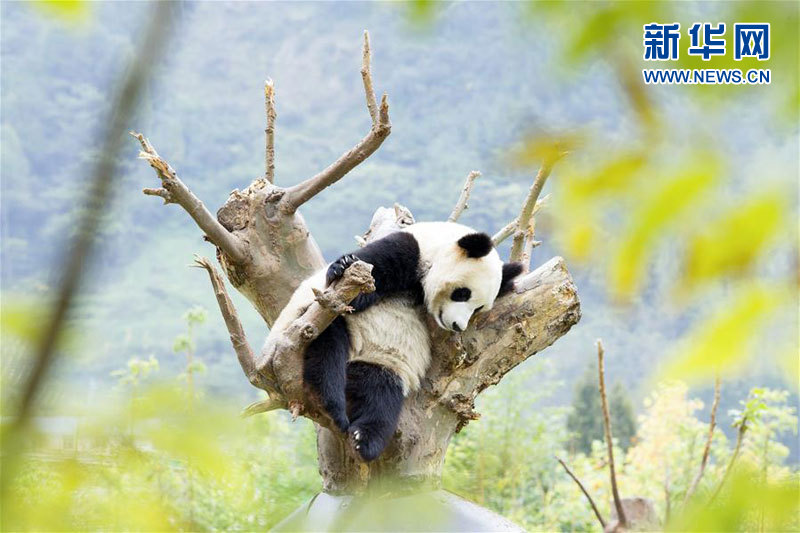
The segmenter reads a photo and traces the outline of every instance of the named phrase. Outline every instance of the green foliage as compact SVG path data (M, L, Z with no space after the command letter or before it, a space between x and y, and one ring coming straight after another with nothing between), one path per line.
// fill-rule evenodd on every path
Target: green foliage
M133 358L129 360L125 368L115 370L110 373L111 377L117 378L117 383L121 386L129 386L136 388L153 373L159 371L159 362L152 354L147 359Z
M722 430L716 429L705 474L693 497L684 508L685 495L699 468L709 424L696 417L704 404L688 397L688 386L679 382L662 383L645 401L645 409L628 452L614 443L621 497L644 497L652 501L662 521L670 508L668 528L674 530L696 530L695 524L717 524L711 531L734 531L758 529L797 529L798 501L790 498L797 493L798 473L785 466L786 449L778 440L782 432L797 432L796 410L787 404L788 392L754 388L747 400L742 401L743 410L730 413L735 425L746 417L749 425L733 477L727 480L718 499L709 506L712 493L722 484L725 470L734 450ZM522 387L517 374L487 395L480 407L483 415L479 423L471 424L452 441L445 463L445 487L511 518L528 530L591 531L600 529L585 497L552 457L562 455L598 505L607 519L612 509L606 449L602 439L592 441L590 451L561 455L571 436L563 430L563 409L543 407L529 409L530 401L541 401L541 392ZM746 483L776 498L743 498ZM536 366L521 371L529 379L542 374Z
M183 409L182 395L168 389L152 388L143 393L135 408L139 422L133 435L119 428L118 417L134 414L123 407L114 405L113 415L85 420L77 435L79 452L59 451L45 444L31 445L23 459L22 472L12 484L9 497L3 501L4 523L7 530L192 530L263 530L273 525L319 489L319 478L315 464L315 450L310 423L303 423L304 428L290 428L286 417L277 415L237 422L233 405L222 408L220 399L195 406L200 415L190 415Z
M785 471L771 472L771 468L784 462L789 453L787 447L778 440L784 434L797 435L798 425L797 409L789 403L789 391L781 391L764 388L753 388L746 399L741 401L741 409L730 410L729 415L733 420L732 426L740 430L744 427L746 431L743 447L744 458L764 473L764 477L775 478L785 478Z
M596 368L589 367L576 385L572 405L567 421L567 428L571 436L571 450L586 453L590 453L593 441L603 441L604 437L603 418L598 386ZM624 387L618 382L610 389L609 400L609 410L611 418L612 434L623 450L627 450L631 444L631 440L636 432L636 424L632 405Z

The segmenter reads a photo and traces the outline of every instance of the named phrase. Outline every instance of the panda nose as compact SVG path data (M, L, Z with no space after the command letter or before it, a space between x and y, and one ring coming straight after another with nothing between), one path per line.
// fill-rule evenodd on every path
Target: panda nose
M455 322L453 322L452 325L452 329L457 332L461 332L463 331L461 327Z

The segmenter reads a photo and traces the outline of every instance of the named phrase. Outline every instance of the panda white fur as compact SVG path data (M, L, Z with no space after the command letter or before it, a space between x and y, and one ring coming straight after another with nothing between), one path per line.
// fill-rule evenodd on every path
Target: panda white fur
M372 460L379 455L394 433L404 397L417 389L430 363L430 341L424 314L429 313L441 328L463 332L475 311L490 310L496 298L513 288L513 278L523 270L519 263L503 263L488 236L463 225L449 222L430 222L416 224L371 243L352 253L341 257L303 282L298 288L273 325L269 336L280 334L314 299L312 288L322 289L340 277L348 266L357 260L372 263L376 289L374 293L361 295L351 302L354 312L337 318L307 349L304 360L304 384L308 392L314 395L339 428L348 433L356 449L365 460Z

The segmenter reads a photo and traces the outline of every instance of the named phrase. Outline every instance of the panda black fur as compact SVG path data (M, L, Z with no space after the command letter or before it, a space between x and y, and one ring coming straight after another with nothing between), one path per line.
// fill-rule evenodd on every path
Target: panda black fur
M493 246L489 236L462 225L449 222L419 223L375 241L352 253L341 257L303 282L282 311L271 330L271 336L283 331L314 299L312 288L321 289L340 278L348 266L359 259L372 265L376 291L358 296L351 304L355 313L339 317L308 346L304 360L304 385L317 399L339 428L348 433L360 455L368 462L379 455L394 433L405 396L418 389L430 362L430 342L424 314L427 310L441 328L463 332L475 311L491 309L496 297L509 291L522 268L518 263L503 263Z

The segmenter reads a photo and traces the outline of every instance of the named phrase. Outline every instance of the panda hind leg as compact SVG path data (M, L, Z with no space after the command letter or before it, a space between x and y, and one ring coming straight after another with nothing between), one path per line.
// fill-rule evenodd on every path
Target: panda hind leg
M345 393L347 370L347 361L350 344L349 336L344 318L339 316L306 348L303 373L304 384L317 399L338 428L345 433L348 429L349 423L346 413L346 402Z
M371 461L377 458L391 439L396 429L404 398L402 384L398 376L391 371L381 366L364 362L357 361L348 363L347 372L347 384L346 391L349 422L348 434L352 444L365 461Z

